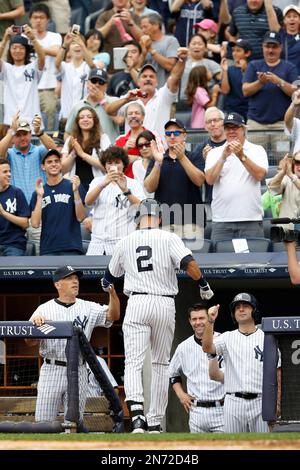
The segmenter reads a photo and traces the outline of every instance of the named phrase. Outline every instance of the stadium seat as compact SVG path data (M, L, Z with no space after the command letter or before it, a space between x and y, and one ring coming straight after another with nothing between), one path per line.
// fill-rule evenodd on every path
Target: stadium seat
M83 251L85 255L87 252L90 241L91 240L84 240L84 238L82 241Z
M246 238L249 249L249 252L266 252L271 251L271 247L272 247L270 239L257 237L258 238L252 237ZM225 239L227 240L222 240L214 242L214 252L219 253L235 252L233 244L231 239Z
M212 251L212 244L211 240L207 239L200 239L196 241L187 239L182 239L186 247L190 249L193 253L208 253Z
M82 8L75 8L77 9L72 9L71 12L70 25L72 26L74 24L81 24L82 12Z
M97 18L108 5L109 4L109 0L92 0L92 2L89 10L89 14L85 19L85 34L91 29L94 27L96 22Z
M275 252L279 252L286 251L285 244L282 242L273 242L272 247L272 251Z
M191 114L191 107L188 103L187 100L179 100L176 104L176 112L185 111L189 111Z
M35 256L36 254L36 248L34 242L30 240L27 240L26 245L25 257L26 256Z
M206 223L206 225L204 229L204 238L210 240L211 236L212 226L212 222L209 220L207 220Z
M265 217L263 220L264 237L269 239L270 237L270 229L272 225L271 226L270 220L272 219L272 215L271 213L270 217ZM268 215L269 213L269 208L268 210Z
M80 227L81 229L81 234L82 240L85 240L90 241L91 239L91 232L85 228L85 226L81 223Z
M179 120L185 125L186 129L190 128L191 112L190 110L185 110L187 111L176 111L175 118Z

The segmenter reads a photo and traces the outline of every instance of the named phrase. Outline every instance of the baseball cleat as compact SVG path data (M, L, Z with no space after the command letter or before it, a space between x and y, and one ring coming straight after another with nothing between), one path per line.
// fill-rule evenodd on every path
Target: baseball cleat
M138 418L134 420L133 420L131 424L132 431L130 432L134 434L137 433L145 433L147 426L145 420L141 419L142 418Z

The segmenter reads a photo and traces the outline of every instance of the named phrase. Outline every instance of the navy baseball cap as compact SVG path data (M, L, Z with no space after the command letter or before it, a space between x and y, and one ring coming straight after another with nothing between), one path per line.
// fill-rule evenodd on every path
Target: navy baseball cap
M240 127L244 126L245 127L246 125L244 117L239 114L235 112L229 112L225 117L224 122L224 126L231 124L236 125Z
M90 80L94 78L100 79L99 80L99 82L103 82L103 84L108 82L108 76L106 71L102 69L97 68L93 68L89 73L89 75L88 79Z
M42 163L44 163L46 159L50 156L55 155L59 157L60 158L62 157L61 153L58 150L54 149L50 149L44 156L42 160Z
M181 129L186 130L185 126L181 120L174 118L166 122L164 126L164 129L166 129L172 125L176 125L177 127Z
M235 42L231 42L227 43L233 48L235 46L241 47L245 52L252 51L252 47L249 41L245 40L240 38L241 39L237 39Z
M59 267L54 273L53 276L53 280L54 282L58 282L60 280L68 277L74 274L76 274L79 278L83 276L83 272L80 270L75 269L71 266L70 265L66 265L66 266Z
M16 44L20 44L26 47L29 47L29 43L27 37L20 35L16 35L11 37L9 45Z
M264 34L263 43L269 43L280 44L282 43L280 34L274 31L268 31L265 35Z

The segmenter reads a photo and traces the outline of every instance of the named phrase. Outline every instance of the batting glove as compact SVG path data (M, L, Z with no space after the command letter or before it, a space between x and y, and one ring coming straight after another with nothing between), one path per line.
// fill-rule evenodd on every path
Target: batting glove
M104 292L109 292L110 288L114 286L111 284L103 277L101 280L101 286Z
M211 289L207 281L205 286L200 286L200 296L203 300L207 300L211 299L214 295L214 293Z

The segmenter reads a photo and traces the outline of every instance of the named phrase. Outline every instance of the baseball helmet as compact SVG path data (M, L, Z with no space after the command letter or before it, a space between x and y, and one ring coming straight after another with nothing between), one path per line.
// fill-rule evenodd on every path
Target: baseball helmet
M156 201L157 200L151 198L147 198L147 199L142 200L138 207L137 211L135 215L135 223L138 225L142 217L148 215L148 216L152 216L161 217L161 210L160 203Z
M233 322L237 324L235 317L235 308L237 303L241 302L245 302L249 304L253 307L252 316L252 317L255 322L255 324L259 323L260 319L260 313L258 309L258 303L256 299L252 294L246 293L238 293L234 298L230 304L230 310Z

